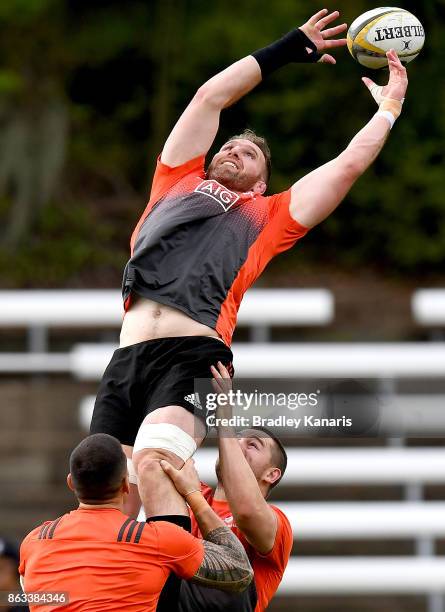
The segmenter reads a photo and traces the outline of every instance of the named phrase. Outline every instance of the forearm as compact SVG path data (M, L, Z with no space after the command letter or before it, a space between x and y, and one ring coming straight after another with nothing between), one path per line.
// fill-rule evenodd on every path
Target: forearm
M246 460L234 433L220 427L218 432L219 458L222 482L224 483L224 490L236 523L241 527L245 519L250 517L255 514L255 511L262 511L267 504L259 488L258 483L252 470Z
M390 123L386 118L375 114L371 119L355 136L351 141L346 149L341 153L337 159L357 178L372 164L382 149L388 137L390 130Z
M355 136L347 147L339 156L318 168L298 181L292 188L290 211L292 217L306 227L313 227L329 216L339 205L356 181L373 162L381 150L388 136L390 129L389 121L381 116L373 116L369 122Z
M227 68L214 76L205 83L198 92L198 96L202 96L208 103L221 110L233 104L249 92L262 81L261 70L256 60L252 56L248 56L231 65Z
M186 499L194 515L204 539L205 539L208 533L220 527L224 527L224 523L222 521L212 509L203 496L201 492L196 491L187 495Z
M362 174L373 162L383 147L390 130L401 113L407 84L406 71L393 51L387 54L390 68L390 78L387 87L378 86L368 78L362 79L369 89L378 106L378 111L367 124L353 139L343 154L344 158L354 160L358 175Z
M208 587L213 587L234 592L241 592L245 590L253 578L253 572L246 553L243 547L230 528L226 526L210 507L200 493L196 492L189 495L189 504L194 514L204 538L204 558L192 581Z
M316 62L319 57L316 46L306 34L300 28L295 28L286 35L267 46L238 61L213 77L203 85L198 93L205 93L205 98L221 110L231 105L249 92L261 82L262 78L291 62Z

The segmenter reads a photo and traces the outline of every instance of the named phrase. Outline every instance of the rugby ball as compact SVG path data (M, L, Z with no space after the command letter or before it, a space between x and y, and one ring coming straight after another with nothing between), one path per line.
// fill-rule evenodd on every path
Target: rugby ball
M416 16L406 10L395 7L381 7L365 12L352 22L347 34L347 45L352 56L362 65L368 68L381 68L387 65L386 52L392 49L396 51L402 63L408 63L416 57L424 45L425 37L424 28Z

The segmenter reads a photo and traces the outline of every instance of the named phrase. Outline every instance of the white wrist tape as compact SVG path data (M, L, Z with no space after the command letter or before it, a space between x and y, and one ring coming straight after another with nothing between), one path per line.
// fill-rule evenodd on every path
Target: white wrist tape
M402 108L403 100L401 101L395 99L387 98L383 98L381 104L380 102L379 110L375 115L384 117L388 120L390 124L390 128L392 128L396 119L398 118L401 112Z
M133 464L132 459L127 457L127 466L129 478L129 482L133 484L138 484L138 479L136 471Z
M168 423L153 424L145 423L139 429L134 445L133 453L148 448L160 449L170 451L179 457L185 462L193 455L196 450L197 446L193 438L179 427Z
M390 125L390 129L392 128L394 124L396 119L392 113L390 111L386 110L381 110L383 111L378 111L375 116L379 116L383 117L388 120L388 121Z

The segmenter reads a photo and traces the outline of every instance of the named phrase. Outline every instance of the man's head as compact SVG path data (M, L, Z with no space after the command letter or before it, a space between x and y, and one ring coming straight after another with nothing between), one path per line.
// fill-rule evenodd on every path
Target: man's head
M267 497L270 492L280 481L283 476L287 466L287 455L284 447L278 437L266 428L259 427L244 430L239 433L238 441L247 462L252 470L265 497ZM221 480L220 475L219 461L216 467L218 479Z
M265 192L271 174L271 152L265 139L255 134L252 130L246 129L243 133L232 137L222 146L220 150L213 158L207 170L207 178L216 180L228 188L240 192L252 191L256 193L261 194Z
M70 458L70 473L67 480L70 488L74 491L80 502L92 505L98 505L113 502L128 492L127 462L126 457L118 440L112 436L100 433L91 435L84 439L72 452Z

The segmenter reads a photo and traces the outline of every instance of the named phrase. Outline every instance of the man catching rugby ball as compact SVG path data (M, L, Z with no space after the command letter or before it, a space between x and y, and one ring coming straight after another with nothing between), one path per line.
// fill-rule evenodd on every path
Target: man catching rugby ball
M205 411L196 407L194 399L194 378L209 378L211 365L221 361L231 372L232 353L229 348L239 306L244 294L275 255L290 248L312 228L334 211L357 179L377 157L401 108L407 85L406 72L394 51L388 52L389 83L383 88L364 80L379 105L378 111L337 157L299 180L284 192L265 197L270 174L270 154L266 141L249 130L232 137L213 158L206 170L205 159L217 133L221 111L248 93L270 74L289 63L318 61L335 64L334 57L323 52L346 44L346 39L331 39L346 30L346 24L329 27L340 14L323 9L279 40L234 63L201 86L171 132L159 157L149 202L131 238L131 256L124 274L123 295L126 312L121 332L120 343L104 375L97 398L90 433L104 432L119 438L129 460L133 484L139 479L139 491L147 515L182 515L185 524L189 522L187 505L160 466L160 460L165 459L178 470L191 456L206 435ZM134 506L126 510L133 514L138 509Z

